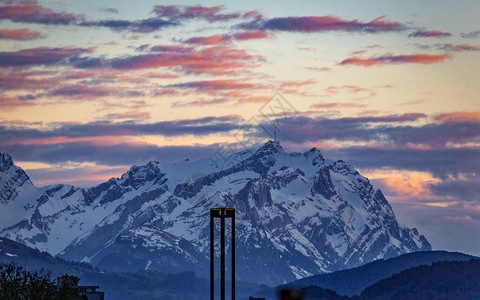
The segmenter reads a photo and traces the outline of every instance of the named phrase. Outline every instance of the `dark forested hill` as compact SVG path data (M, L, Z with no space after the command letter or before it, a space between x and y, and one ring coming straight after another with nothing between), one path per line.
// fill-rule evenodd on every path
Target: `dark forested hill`
M459 299L480 299L480 260L473 260L469 261L448 261L438 262L431 265L424 265L412 268L395 275L387 279L382 280L364 290L361 294L361 299L395 299L399 300L406 299Z
M416 252L407 254L387 260L378 260L359 267L335 272L331 273L313 276L298 280L285 285L279 286L273 289L258 294L270 299L274 299L277 291L283 288L301 288L314 286L332 290L341 295L345 295L349 296L358 295L367 287L381 280L389 277L404 270L421 265L430 264L441 261L463 261L473 259L473 256L455 252L439 251L426 251L422 252Z
M449 299L462 300L469 300L480 299L480 259L473 259L468 261L445 261L433 263L432 265L422 265L405 270L386 279L381 280L365 289L359 296L342 296L331 290L315 286L309 286L297 289L295 294L303 294L305 300L369 300L373 299L378 300L445 300Z

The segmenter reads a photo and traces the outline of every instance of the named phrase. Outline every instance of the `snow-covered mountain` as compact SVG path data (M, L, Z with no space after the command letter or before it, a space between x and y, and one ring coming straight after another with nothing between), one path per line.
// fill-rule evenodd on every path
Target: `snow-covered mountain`
M165 272L194 271L202 275L208 274L209 244L209 209L215 207L234 207L236 211L236 266L238 279L270 284L282 283L315 274L353 267L381 258L388 258L409 252L432 249L427 240L415 230L399 225L393 211L381 191L375 188L351 166L344 162L326 160L315 147L304 153L288 152L276 141L269 141L254 152L245 151L237 153L230 161L237 162L221 170L209 158L193 162L188 160L173 164L149 163L143 166L134 166L120 178L113 178L97 186L89 188L78 188L68 185L35 187L22 169L14 165L10 156L6 153L0 155L0 236L9 238L69 260L89 262L97 266L113 270L129 270L150 269Z

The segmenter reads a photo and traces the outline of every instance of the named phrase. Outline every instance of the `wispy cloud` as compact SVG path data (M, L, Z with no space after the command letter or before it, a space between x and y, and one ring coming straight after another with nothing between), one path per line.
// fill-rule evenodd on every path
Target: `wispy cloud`
M222 6L209 6L196 5L192 6L174 5L155 5L153 11L156 15L160 17L170 19L168 20L178 21L194 19L201 19L209 22L213 22L226 21L238 19L243 17L245 18L257 16L252 12L244 14L239 12L227 13L222 13L226 8Z
M461 33L461 37L464 38L476 38L480 37L480 30L476 30L478 31L474 31L467 33Z
M150 18L146 19L133 21L116 19L110 20L88 21L79 22L77 25L85 27L103 27L111 29L117 31L124 31L126 30L137 33L148 33L153 32L166 27L176 26L180 24L178 23L167 20L165 20L158 18Z
M439 54L435 55L427 54L422 54L416 53L418 54L394 55L386 55L368 58L364 58L354 57L348 58L339 63L339 65L346 65L371 66L377 65L398 64L408 63L425 64L429 64L441 62L445 60L450 57L448 54Z
M398 22L391 22L386 20L384 15L369 22L363 22L356 20L347 20L332 16L306 16L304 17L291 17L275 18L263 20L257 20L239 25L239 27L251 30L268 30L279 31L300 32L309 33L318 32L341 31L349 32L370 33L388 32L397 31L402 31L406 29L404 25Z
M409 35L409 37L413 37L418 38L418 37L431 38L439 38L448 37L452 36L452 34L448 32L444 32L435 30L417 30Z
M424 45L417 45L419 48L424 49L431 49L442 50L452 52L476 51L480 51L480 46L476 46L467 44L457 44L457 45L450 43L442 43L444 44Z

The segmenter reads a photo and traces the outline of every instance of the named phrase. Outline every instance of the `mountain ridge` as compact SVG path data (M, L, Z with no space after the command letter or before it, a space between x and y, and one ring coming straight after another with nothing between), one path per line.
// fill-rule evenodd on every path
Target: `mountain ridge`
M255 151L243 151L236 154L235 164L223 169L218 168L208 159L194 161L186 160L172 164L150 162L142 166L133 166L119 178L114 178L91 188L78 188L68 185L54 185L38 188L29 181L14 185L16 194L2 208L13 216L0 222L0 235L43 250L69 260L90 262L99 267L112 267L124 272L147 268L167 271L192 271L202 274L208 273L209 229L209 209L213 207L234 207L237 212L237 274L239 278L270 284L286 282L311 275L357 266L376 259L393 257L408 252L431 249L430 243L415 229L410 229L399 224L392 209L382 192L374 187L351 166L343 161L326 160L317 148L302 153L286 151L278 141L268 141ZM3 174L14 168L21 169L12 164Z

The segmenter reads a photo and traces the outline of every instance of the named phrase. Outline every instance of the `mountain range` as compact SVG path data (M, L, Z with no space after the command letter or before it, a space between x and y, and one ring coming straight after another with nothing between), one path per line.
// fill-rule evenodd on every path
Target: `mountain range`
M203 276L209 273L209 209L215 207L233 207L236 211L236 279L275 285L317 274L355 267L379 259L386 259L410 252L431 250L430 244L418 231L399 224L391 207L382 192L345 161L326 160L317 148L302 153L286 151L278 141L268 141L257 149L241 151L227 158L231 163L221 168L209 158L196 161L187 160L171 164L152 162L142 166L133 166L120 178L113 178L94 187L82 188L62 184L36 187L22 169L14 164L12 158L6 153L0 154L0 236L8 238L68 260L90 263L99 268L116 271L160 270L164 272L192 271ZM227 235L231 231L227 221Z

